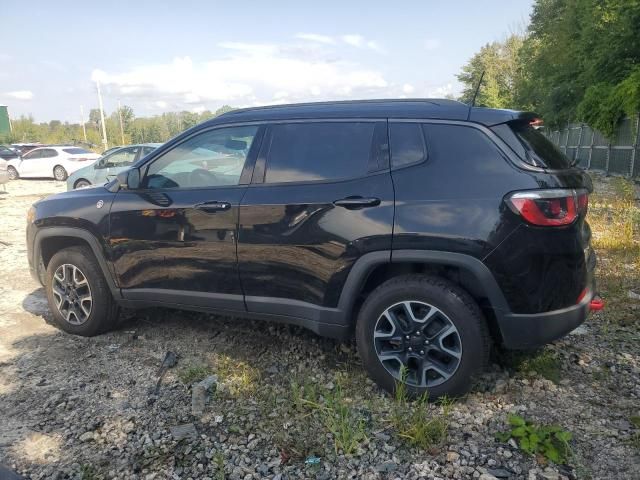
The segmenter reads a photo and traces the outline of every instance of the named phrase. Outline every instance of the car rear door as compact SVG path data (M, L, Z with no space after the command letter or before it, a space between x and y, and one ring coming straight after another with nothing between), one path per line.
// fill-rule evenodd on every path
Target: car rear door
M251 312L293 316L331 323L332 310L337 306L341 291L348 274L355 261L366 252L391 249L394 197L388 162L386 119L361 120L294 122L272 124L268 128L256 163L252 183L247 190L240 208L238 251L239 270L247 308Z
M142 183L140 189L119 191L112 205L110 219L110 244L114 269L124 297L131 300L162 302L166 304L205 307L233 311L245 311L237 269L236 245L238 216L240 201L250 180L254 161L263 131L262 127L249 125L206 129L193 134L151 159L142 168Z

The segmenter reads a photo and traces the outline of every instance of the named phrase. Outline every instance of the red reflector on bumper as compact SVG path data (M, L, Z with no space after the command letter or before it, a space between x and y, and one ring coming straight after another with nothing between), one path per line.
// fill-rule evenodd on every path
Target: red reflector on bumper
M593 311L598 311L603 310L605 305L603 300L599 297L594 297L591 301L589 305L590 310Z

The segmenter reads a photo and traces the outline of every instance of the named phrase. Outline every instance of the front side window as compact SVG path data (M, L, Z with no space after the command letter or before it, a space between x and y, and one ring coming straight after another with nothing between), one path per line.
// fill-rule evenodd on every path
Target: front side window
M398 167L419 162L425 159L426 155L424 138L420 124L416 123L390 123L389 128L392 167Z
M144 183L147 188L155 189L166 188L189 188L227 186L238 185L244 165L250 149L258 130L258 126L240 126L210 130L194 136L165 153L150 165Z
M105 158L104 165L106 167L123 167L131 165L134 161L136 157L138 151L138 147L134 147L132 148L128 148L122 149L109 155Z
M372 148L372 144L375 122L319 122L317 123L302 123L280 124L272 126L272 138L266 165L265 183L312 181L340 179L359 177L367 174Z
M42 154L44 150L33 150L29 152L22 156L23 160L30 160L35 159L42 158Z

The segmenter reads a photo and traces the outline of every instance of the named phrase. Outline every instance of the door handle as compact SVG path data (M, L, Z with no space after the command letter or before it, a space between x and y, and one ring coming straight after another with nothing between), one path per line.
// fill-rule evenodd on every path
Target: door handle
M195 205L194 208L202 211L206 213L214 213L222 211L226 211L231 208L231 204L229 202L209 201L201 203Z
M344 208L352 210L376 206L380 205L381 202L379 198L371 197L351 196L353 197L348 197L334 201L333 204Z

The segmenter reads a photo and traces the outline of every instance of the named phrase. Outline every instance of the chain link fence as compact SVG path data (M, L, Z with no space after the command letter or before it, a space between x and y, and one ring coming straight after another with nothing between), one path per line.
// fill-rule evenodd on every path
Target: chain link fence
M640 114L632 118L624 119L617 128L614 138L608 139L599 132L584 124L579 123L569 124L564 129L546 132L547 136L571 159L575 161L577 165L585 169L602 171L611 174L623 175L627 177L640 178Z

